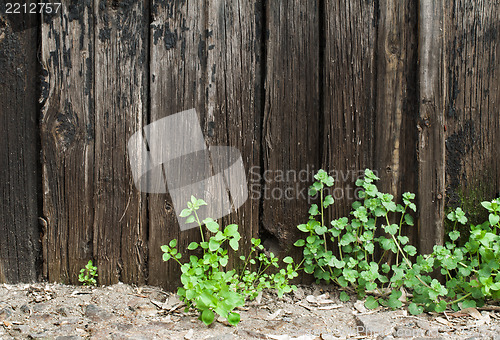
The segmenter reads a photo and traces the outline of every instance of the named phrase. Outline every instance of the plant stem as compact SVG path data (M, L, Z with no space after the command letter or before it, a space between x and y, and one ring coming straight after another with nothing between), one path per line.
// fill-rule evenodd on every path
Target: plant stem
M195 215L196 219L200 229L201 239L202 237L202 242L205 242L202 228L202 225L196 212L197 211L193 209L193 211ZM205 254L205 250L204 248L204 252Z
M396 254L396 266L400 265L399 264L399 252L400 250L402 254L402 251L399 245L399 243L392 233L391 235L395 242L399 250ZM387 211L385 216L387 224L389 227L391 224L388 217L388 213ZM399 228L399 232L400 234L400 230Z
M340 233L338 236L338 241L339 247L338 245L339 251L340 259L343 260L342 247L342 245L340 245Z
M469 293L460 298L455 300L448 303L447 304L447 305L457 303L463 300L472 294L470 291Z
M320 190L321 215L321 227L325 226L324 225L324 214L323 197L323 189ZM324 243L325 253L327 250L327 246L326 233L323 233L323 237Z
M411 263L404 254L399 244L395 238L394 235L391 234L391 235L397 246L399 250L400 251L401 251L403 257L410 269L413 269ZM423 284L428 288L432 288L430 286L421 279L419 275L415 274L415 277Z

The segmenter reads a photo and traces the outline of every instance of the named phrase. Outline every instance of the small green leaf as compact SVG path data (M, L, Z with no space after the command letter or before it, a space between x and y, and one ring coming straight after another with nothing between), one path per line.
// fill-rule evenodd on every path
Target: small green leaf
M298 229L303 232L307 232L309 231L306 224L301 224L297 226Z
M408 307L409 312L413 315L418 315L422 313L424 309L423 307L418 305L415 303L411 303Z
M231 237L238 233L238 225L234 224L229 224L224 230L224 236Z
M401 245L405 245L409 242L409 238L406 236L399 236L398 234L397 239L399 241Z
M239 246L238 240L234 238L230 240L229 239L229 244L232 249L236 251L238 250Z
M192 215L188 217L185 222L187 224L195 222L196 220L194 215Z
M339 297L341 301L346 302L350 300L350 296L344 291L341 291Z
M399 226L396 224L392 224L388 226L383 226L384 230L388 233L392 235L394 235L398 232Z
M412 216L407 214L406 214L404 218L405 219L405 223L410 226L413 226L414 224L414 220Z
M293 263L293 258L289 256L288 256L284 258L283 261L283 262L288 264Z
M379 306L379 302L372 296L368 296L365 301L364 306L368 309L374 309L378 307Z
M318 215L319 214L318 207L316 204L312 204L309 210L309 215L314 216Z
M220 247L220 243L213 238L212 237L209 241L209 249L212 253L213 252L219 248Z
M317 194L317 190L313 187L315 186L310 186L308 190L308 195L311 196L315 196Z
M474 308L477 307L476 302L477 301L471 300L464 300L461 304L461 308L464 309L472 307Z
M191 209L183 209L180 214L179 216L182 217L186 217L190 215L191 215L192 211Z
M447 304L445 300L441 300L440 302L435 305L434 310L435 312L440 313L444 312L447 308Z
M177 240L175 239L173 239L169 242L169 246L172 248L176 246L177 244Z
M456 230L449 233L450 240L451 239L453 241L457 240L459 238L460 234L460 232Z
M417 251L416 247L415 247L411 245L407 245L403 247L403 249L409 256L413 256L416 255Z
M329 195L325 197L323 203L324 208L326 208L334 203L334 200L332 196L330 195Z
M401 307L402 306L402 302L398 299L392 297L387 300L387 306L393 309L396 309Z
M209 309L205 309L202 311L201 318L202 322L206 325L208 326L209 325L214 321L214 313Z
M481 205L489 211L493 211L491 202L484 201L486 202L481 202Z
M196 203L197 206L201 206L206 205L208 204L202 199L198 199Z
M301 247L305 245L305 241L304 239L301 239L297 240L294 244L294 246Z
M203 222L206 226L209 231L213 233L215 233L219 230L219 226L217 222L216 222L211 218L206 218L208 219L204 219Z
M227 318L228 322L228 323L234 326L236 326L240 321L240 315L238 313L232 312L230 313L229 314Z
M223 257L219 259L219 262L222 267L225 267L226 266L228 262L228 258L227 257Z
M198 248L199 244L196 242L192 242L188 245L188 249L190 250L194 250Z
M489 214L489 221L491 226L493 226L499 223L500 219L500 216L492 214Z
M171 257L172 256L168 253L164 253L162 259L163 257L163 261L168 261Z

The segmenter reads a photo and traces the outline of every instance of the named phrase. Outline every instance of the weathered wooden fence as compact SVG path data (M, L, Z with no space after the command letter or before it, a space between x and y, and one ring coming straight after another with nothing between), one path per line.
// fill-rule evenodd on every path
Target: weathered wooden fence
M241 252L248 251L250 238L261 235L271 248L298 255L291 245L298 236L295 226L305 220L309 203L303 191L312 183L312 173L322 167L336 174L334 216L346 215L352 202L355 177L366 167L376 170L381 178L381 188L398 196L405 191L417 192L419 210L418 227L405 231L422 252L429 252L434 244L442 241L445 206L469 205L498 196L500 173L499 158L500 114L500 2L496 0L430 0L410 1L388 0L253 0L236 2L219 0L65 1L56 15L26 16L19 30L19 16L3 13L0 17L0 181L2 200L0 207L0 282L45 280L77 284L77 273L90 258L97 262L100 284L124 282L175 287L179 272L174 263L164 264L159 246L176 237L183 247L199 237L196 229L180 232L169 194L142 194L134 186L126 150L128 137L151 122L187 109L196 108L208 145L230 145L241 151L248 177L250 197L240 209L222 221L239 223L243 235Z

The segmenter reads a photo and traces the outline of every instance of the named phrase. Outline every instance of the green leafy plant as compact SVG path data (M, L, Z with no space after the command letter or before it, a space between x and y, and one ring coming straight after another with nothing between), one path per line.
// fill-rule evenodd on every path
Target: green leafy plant
M191 255L185 264L180 261L182 257L177 248L177 240L173 239L168 244L161 247L164 261L175 260L180 266L182 287L178 287L178 294L186 304L188 309L192 306L200 311L200 319L208 326L215 320L215 314L227 319L231 325L239 324L240 316L234 309L243 306L246 299L254 299L262 289L267 288L277 289L279 295L294 290L295 286L289 284L289 280L297 276L297 266L295 266L291 257L285 257L282 261L286 264L286 268L279 269L278 260L272 253L268 257L263 251L260 239L251 239L252 247L248 256L239 257L244 263L241 272L227 268L229 261L229 250L238 251L241 237L238 231L238 226L234 224L221 228L217 222L210 218L200 221L197 211L207 203L193 196L179 216L187 218L186 223L197 223L199 227L201 236L201 242L192 242L188 245L188 249L193 251L201 249L202 256ZM204 235L203 224L211 236L206 240ZM277 273L268 273L270 267L276 268ZM251 270L251 266L259 266L257 271Z
M94 286L97 284L96 277L98 276L97 271L97 267L92 265L94 264L91 262L93 261L89 260L85 267L80 270L79 278L79 282L80 282L84 285L90 286Z
M478 225L471 225L468 238L463 246L459 246L458 242L461 235L456 229L457 223L464 225L468 222L465 212L460 208L448 214L447 218L454 223L454 230L448 233L448 240L444 246L436 245L432 255L435 267L440 269L441 274L445 276L448 292L447 297L452 300L446 303L453 309L481 306L489 299L500 300L500 279L499 275L500 265L500 238L497 232L499 225L500 203L498 199L486 202L480 204L489 211L488 220Z
M430 255L417 255L417 250L402 233L402 227L415 225L410 211L416 212L416 206L412 201L416 195L404 192L401 205L396 203L392 195L380 192L374 182L379 178L367 168L364 178L357 180L360 200L353 203L351 217L344 217L331 221L330 226L325 225L325 209L334 203L330 195L324 195L325 189L333 185L333 178L321 169L315 176L315 181L308 192L312 196L319 194L320 206L313 204L309 211L309 221L297 227L308 236L298 240L294 246L303 247L305 273L313 274L318 280L335 283L344 289L339 296L344 302L350 298L346 291L356 292L359 298L365 298L365 307L375 308L381 305L397 309L406 303L411 314L419 314L425 311L443 312L448 308L456 309L483 305L487 299L499 300L500 296L500 241L496 231L500 226L500 199L481 203L489 212L488 220L479 225L472 225L467 239L459 247L458 240L462 235L457 229L457 224L467 224L466 213L459 207L446 216L454 224L445 245L436 245ZM431 273L439 271L445 278L441 281L433 278ZM411 302L403 298L403 292L411 293ZM376 236L381 228L384 233L380 236ZM381 256L375 257L378 249ZM338 245L337 249L333 248L334 243Z
M356 185L360 187L359 196L362 200L354 203L350 218L344 217L331 221L328 227L325 222L325 210L335 202L331 195L324 195L325 189L332 186L335 181L322 169L315 176L316 180L308 191L311 196L319 194L320 206L312 204L308 223L299 225L298 229L308 234L307 238L296 241L295 246L303 247L304 263L304 272L312 274L319 280L332 281L346 290L356 292L361 299L369 293L376 294L377 298L368 297L365 304L369 308L374 308L381 304L395 308L400 307L401 288L403 284L405 273L411 266L410 257L416 254L416 248L408 244L409 238L400 234L403 226L414 226L413 217L406 212L410 210L416 211L416 205L411 201L415 196L409 192L403 195L403 205L395 203L392 195L379 192L374 182L379 179L372 171L367 169L364 178L357 181ZM376 237L376 230L379 225L385 232L385 236ZM379 260L375 258L376 247L384 251ZM340 298L345 301L349 299L347 292L342 292ZM335 255L333 245L339 245ZM394 263L389 261L395 257Z

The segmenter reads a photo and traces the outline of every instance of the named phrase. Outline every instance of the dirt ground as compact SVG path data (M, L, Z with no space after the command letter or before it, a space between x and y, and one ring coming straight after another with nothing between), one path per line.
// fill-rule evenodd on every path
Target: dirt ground
M493 305L485 310L470 309L457 313L449 313L437 315L423 314L417 317L409 315L405 309L394 311L382 309L371 311L365 310L362 301L343 303L338 300L338 292L331 287L314 285L300 286L297 291L280 299L272 292L266 292L240 310L241 322L235 327L230 326L222 319L207 327L198 319L195 311L186 312L176 295L155 287L135 287L124 284L95 288L40 283L28 285L0 285L0 339L55 339L59 340L82 339L208 339L216 340L243 339L275 339L279 340L294 339L308 340L335 339L412 339L436 338L449 339L500 339L500 312Z

